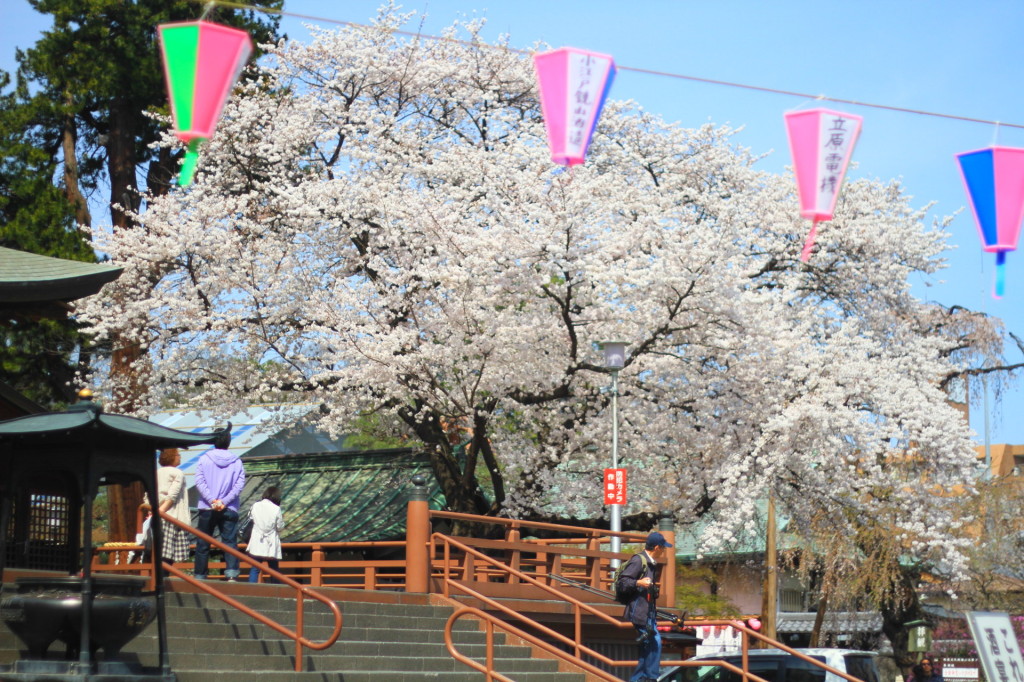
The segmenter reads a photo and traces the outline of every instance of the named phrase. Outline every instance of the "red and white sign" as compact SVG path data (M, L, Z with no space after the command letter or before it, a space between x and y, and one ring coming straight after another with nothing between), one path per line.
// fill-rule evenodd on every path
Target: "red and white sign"
M622 468L609 468L604 470L604 504L609 505L625 505L627 485L626 469Z

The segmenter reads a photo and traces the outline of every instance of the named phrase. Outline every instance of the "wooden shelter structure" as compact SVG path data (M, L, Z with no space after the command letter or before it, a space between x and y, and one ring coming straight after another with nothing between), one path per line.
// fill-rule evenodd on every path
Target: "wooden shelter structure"
M137 418L105 413L99 405L86 399L63 412L42 413L0 422L0 585L6 567L65 572L67 576L80 577L80 622L70 624L79 635L78 643L68 642L69 650L78 650L78 661L69 661L65 670L53 671L53 661L18 660L20 670L3 673L4 679L33 680L86 680L102 671L94 659L96 647L103 646L108 655L113 648L98 644L91 615L96 590L92 570L93 543L92 518L93 502L101 486L140 482L152 500L157 498L155 450L167 447L186 447L219 442L230 435L230 427L206 433L189 433L166 428ZM154 562L155 596L161 671L130 670L108 664L105 673L119 675L119 679L173 679L168 663L166 625L164 616L162 563ZM153 552L160 557L162 542L161 524L153 523ZM12 614L15 621L29 617L27 607L22 614Z

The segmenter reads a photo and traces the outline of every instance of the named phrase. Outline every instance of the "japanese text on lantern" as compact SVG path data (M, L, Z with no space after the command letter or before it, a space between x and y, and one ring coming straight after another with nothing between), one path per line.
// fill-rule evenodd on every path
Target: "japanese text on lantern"
M626 505L626 470L623 468L609 468L604 470L604 504L609 505Z
M819 193L826 199L825 206L830 205L831 199L838 191L841 181L847 150L851 142L851 131L846 126L848 119L836 115L827 126L822 126L822 164L821 183L819 187Z
M1024 682L1024 664L1009 615L1004 613L978 612L968 612L968 622L987 678L993 682Z
M572 146L579 146L585 143L589 134L589 119L592 108L592 84L594 73L595 57L586 55L574 55L573 59L576 63L576 87L569 102L571 108L568 141Z

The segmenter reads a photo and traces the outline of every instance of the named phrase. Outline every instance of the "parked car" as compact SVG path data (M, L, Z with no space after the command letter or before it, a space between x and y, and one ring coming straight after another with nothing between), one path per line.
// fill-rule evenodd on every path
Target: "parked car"
M758 649L748 651L748 670L769 682L846 682L845 679L790 654L776 649ZM866 682L881 682L876 659L877 655L873 652L826 648L798 649L797 651ZM742 682L741 676L721 666L708 665L696 667L671 667L664 670L658 682ZM741 655L737 653L723 654L704 654L689 660L722 660L742 668Z

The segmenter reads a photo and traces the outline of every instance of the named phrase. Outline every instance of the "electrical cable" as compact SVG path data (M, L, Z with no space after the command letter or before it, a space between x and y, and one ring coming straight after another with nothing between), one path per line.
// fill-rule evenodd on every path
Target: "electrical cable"
M793 97L838 103L903 113L949 119L957 121L1024 129L1024 125L910 108L887 105L855 100L752 85L688 75L665 71L617 65L616 69L623 71L722 86ZM301 14L260 6L225 0L192 0L199 4L220 6L225 8L247 10L292 17L319 23L328 23L356 28L379 28L356 22ZM395 29L388 29L393 34L441 42L447 42L475 47L486 47L529 56L532 51L482 43Z

